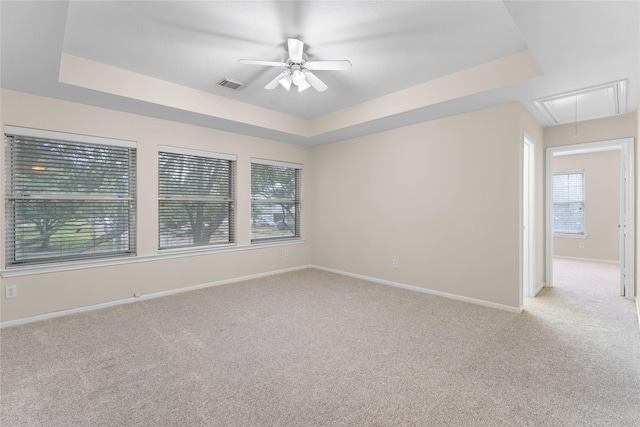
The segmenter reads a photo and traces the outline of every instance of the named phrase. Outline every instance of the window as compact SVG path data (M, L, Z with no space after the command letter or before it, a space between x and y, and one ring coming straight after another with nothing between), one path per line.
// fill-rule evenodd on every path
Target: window
M235 243L235 156L169 147L160 147L159 158L159 249L196 247L210 245Z
M252 159L251 170L251 195L252 201L251 210L251 242L257 242L300 237L300 207L301 203L300 188L301 165L258 159Z
M108 139L6 126L6 266L24 265L131 254L136 254L136 227L135 176L136 154L135 143Z
M553 198L554 220L554 233L561 234L571 234L582 235L585 233L584 224L584 201L585 197L584 180L584 172L572 172L570 173L556 173L553 177Z

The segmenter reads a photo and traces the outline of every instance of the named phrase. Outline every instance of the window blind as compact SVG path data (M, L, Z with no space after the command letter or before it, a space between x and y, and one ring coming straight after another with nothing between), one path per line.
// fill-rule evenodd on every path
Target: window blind
M301 181L301 165L253 159L251 167L251 197L252 201L251 220L251 241L256 242L300 237Z
M584 176L584 172L573 172L571 173L558 173L553 175L553 198L554 220L554 233L565 234L585 234L584 219L584 211L585 195Z
M159 153L159 249L179 248L230 243L235 243L235 158L228 155L218 155L210 153L190 151L160 147L164 150Z
M67 134L41 131L38 137L7 133L5 138L6 152L6 266L56 262L69 260L134 254L136 249L136 222L135 178L136 154L135 144L124 142L118 145L102 144L105 139L87 137L88 143L79 142L83 136L73 135L74 141L52 138L47 135L63 137Z

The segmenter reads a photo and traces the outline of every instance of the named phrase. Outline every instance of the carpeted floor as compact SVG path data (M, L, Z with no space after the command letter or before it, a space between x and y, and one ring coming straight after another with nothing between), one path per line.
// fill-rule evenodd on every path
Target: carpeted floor
M640 426L640 336L634 303L617 296L618 287L608 265L559 260L556 266L556 287L544 290L538 298L527 300L524 314L515 314L353 279L312 269L195 291L1 330L1 426L13 426L377 426L502 426Z

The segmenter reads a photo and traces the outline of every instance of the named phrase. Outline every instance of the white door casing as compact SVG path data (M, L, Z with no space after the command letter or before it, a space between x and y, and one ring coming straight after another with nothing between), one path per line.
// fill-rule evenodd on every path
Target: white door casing
M545 199L546 221L546 231L545 235L546 243L545 266L546 286L553 286L553 195L552 190L553 158L556 156L588 153L620 150L621 171L620 176L620 189L621 193L620 202L620 272L621 294L630 299L635 299L635 249L634 245L635 239L634 219L635 215L635 208L634 171L635 165L634 138L622 138L613 140L577 144L564 146L550 147L546 148L546 195Z
M535 170L535 144L532 138L526 134L524 135L523 156L523 193L522 200L523 204L522 209L523 214L522 259L522 293L524 297L531 297L535 296L536 283L535 278Z

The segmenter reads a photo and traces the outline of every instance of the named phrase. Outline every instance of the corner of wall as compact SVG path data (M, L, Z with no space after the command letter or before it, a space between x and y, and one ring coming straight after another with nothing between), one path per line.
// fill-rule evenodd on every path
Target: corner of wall
M640 175L638 171L638 165L640 165L640 156L638 144L638 139L640 136L640 96L638 99L636 114L636 128L635 139L636 167L635 171L636 175L636 187L635 185L636 193L636 221L635 228L637 231L640 224L640 216L638 206L638 192L640 188ZM636 235L635 249L636 259L636 275L635 286L636 302L638 309L638 317L640 323L640 298L638 298L638 294L640 278L640 254L638 248L637 240L638 232Z

